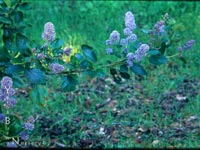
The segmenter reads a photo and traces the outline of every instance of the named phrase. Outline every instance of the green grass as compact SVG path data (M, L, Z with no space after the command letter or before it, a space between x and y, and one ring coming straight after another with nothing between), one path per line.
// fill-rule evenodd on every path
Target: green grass
M178 137L170 136L175 134L173 126L180 127L176 123L184 126L184 120L187 120L190 116L197 115L199 118L194 124L198 125L200 118L200 82L200 75L199 71L200 65L199 35L200 31L199 24L200 26L200 4L196 2L153 2L143 1L141 2L135 1L49 1L29 1L33 8L25 13L26 21L32 24L32 27L28 27L25 32L29 35L30 39L42 43L41 34L45 23L49 21L54 23L56 31L56 36L64 40L66 44L77 46L84 44L88 44L95 48L98 54L99 61L102 62L107 58L105 51L105 42L112 30L116 29L122 33L124 22L124 13L130 10L134 13L137 26L136 32L140 40L145 42L145 34L140 31L143 27L150 28L159 20L164 13L168 12L177 22L176 28L183 34L182 44L190 39L195 39L196 43L193 49L184 53L188 63L184 65L180 60L174 58L168 59L168 65L158 66L156 70L146 67L148 76L140 82L135 79L135 76L121 85L113 85L107 81L107 88L100 96L94 93L96 85L89 82L84 82L88 87L79 85L77 92L67 93L58 91L58 83L57 78L52 78L48 84L48 99L43 101L44 107L35 105L33 101L28 97L20 98L15 109L22 116L28 116L32 114L48 118L52 121L49 125L49 132L61 126L63 133L54 137L56 141L64 144L67 146L77 147L77 143L82 139L100 140L98 144L93 144L93 147L101 146L107 148L118 147L116 148L133 147L167 147L171 146L178 147L199 147L200 132L197 127L195 133L186 128L186 135ZM186 104L180 111L174 110L173 117L165 114L164 110L160 106L163 101L169 101L162 95L174 91L171 104L178 105L176 97L178 91L185 79L195 81L190 81L193 90L197 92L190 96L190 89L186 88L184 92L181 96L185 96L190 100ZM49 146L51 141L49 134L42 137L43 130L39 121L31 137L34 140L43 140L47 141L45 146ZM103 135L98 134L101 127L106 128L114 128L109 138L107 134ZM96 105L104 102L111 97L113 105L108 104L101 108L96 109ZM170 47L168 54L175 52L178 45ZM133 87L133 90L126 90L120 93L120 89L127 86ZM150 131L154 128L160 129L160 136ZM127 100L131 100L134 104L126 107ZM73 100L69 101L68 94L74 94ZM66 127L75 129L66 134ZM84 89L90 89L90 92L83 92ZM157 140L160 140L156 145L152 142ZM148 67L148 62L144 62ZM80 121L75 121L78 117ZM138 131L139 129L145 131Z

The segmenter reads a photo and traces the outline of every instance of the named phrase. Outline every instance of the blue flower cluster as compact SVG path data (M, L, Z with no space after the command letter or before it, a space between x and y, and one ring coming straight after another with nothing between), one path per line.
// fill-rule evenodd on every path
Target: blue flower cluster
M53 23L49 22L47 22L44 26L44 30L42 34L43 41L44 40L50 42L52 42L55 38L56 34Z
M24 130L25 131L20 132L20 138L23 140L28 140L29 138L29 136L28 131Z
M5 76L1 81L0 97L0 101L4 102L5 105L3 105L7 108L9 108L15 105L16 103L16 99L14 98L13 97L16 92L12 87L13 86L13 82L11 78L7 76Z
M17 148L17 144L13 141L11 142L7 142L7 147L10 148Z
M133 61L139 62L143 59L141 58L144 57L149 49L149 45L145 44L141 44L137 50L136 49L135 53L128 53L126 57L127 57L127 63L129 67L133 66Z
M165 26L167 23L169 19L169 16L167 12L163 17L163 19L159 21L158 20L151 31L150 29L148 33L151 35L158 36L166 36L166 26ZM152 41L156 40L154 39L156 38L152 38Z
M128 51L128 50L127 46L129 42L133 42L137 40L137 37L134 33L133 35L133 31L137 28L136 27L134 16L132 13L133 12L128 11L125 15L125 20L124 18L125 23L125 27L123 31L123 32L125 36L125 38L121 38L120 40L120 33L118 31L114 30L110 35L109 39L107 40L106 41L106 45L108 46L106 50L107 54L109 54L113 53L113 49L110 46L114 44L119 43L123 48L123 52L127 53Z
M129 42L134 42L138 39L137 38L136 34L133 34L133 32L136 28L136 26L134 16L132 13L133 12L128 11L125 15L125 27L123 31L125 36L127 37L121 39L120 41L120 45L124 46L123 47L123 52L126 53L128 52L128 50L127 46Z
M113 49L111 48L110 47L110 46L118 43L120 39L120 33L118 31L114 30L110 35L109 39L107 41L106 39L106 44L108 47L106 50L107 54L109 54L113 53Z
M196 40L190 40L188 41L187 41L183 47L183 50L188 50L189 49L194 45L195 41Z
M20 138L23 140L28 140L29 138L29 131L32 131L34 128L34 124L35 120L32 116L30 117L29 117L27 121L23 123L22 128L24 128L24 130L20 132Z
M154 26L154 28L158 34L161 34L165 32L165 23L162 19L161 21L158 21Z
M132 32L136 27L134 16L131 11L128 11L125 15L125 24L126 28L129 28Z
M183 46L180 46L177 48L179 53L179 56L182 56L182 51L189 50L191 48L193 48L191 47L195 44L195 40L191 40L187 41Z
M64 70L64 66L57 63L53 63L49 65L49 67L52 71L55 75L56 74L60 73Z
M67 47L68 48L65 48L63 52L66 56L70 56L70 54L72 49Z
M1 113L0 116L0 123L4 123L5 119L5 115Z
M38 55L37 53L37 57L40 61L41 60L45 59L46 55L43 53L39 53Z
M124 18L125 23L125 27L123 31L124 33L125 38L123 38L120 40L120 35L116 30L114 31L110 34L110 38L106 41L106 45L109 46L120 41L120 44L122 46L123 50L124 53L128 53L127 55L126 56L127 60L127 64L129 67L133 66L134 62L133 64L134 61L139 62L141 61L143 56L145 56L147 52L149 49L149 45L145 44L141 44L137 50L134 53L130 52L129 54L128 52L128 44L137 40L137 35L132 32L136 29L136 26L134 16L132 13L133 12L128 11L125 15L125 20ZM159 22L155 27L156 29L158 28L159 30L165 27L160 28L163 22ZM106 48L107 54L111 54L113 52L112 48L108 47L107 50Z

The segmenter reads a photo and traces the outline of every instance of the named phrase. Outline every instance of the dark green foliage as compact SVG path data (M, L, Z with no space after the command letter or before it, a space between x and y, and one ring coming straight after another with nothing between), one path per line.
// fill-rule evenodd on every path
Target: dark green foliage
M96 62L97 61L97 57L94 51L93 52L93 48L87 45L82 45L81 48L83 53L86 57L88 59L93 62Z
M152 64L156 65L165 64L167 63L167 58L165 56L158 54L159 55L154 55L150 56L149 60Z
M166 43L164 42L162 42L161 47L159 50L162 55L165 53L166 47Z
M142 75L140 76L146 75L146 72L142 66L138 64L134 63L135 64L131 67L130 68L131 71L138 75Z
M130 79L130 75L129 74L124 72L120 72L121 77L125 79Z
M5 71L6 74L10 74L13 75L17 74L22 71L23 71L24 67L21 65L9 65L7 69Z
M83 55L79 53L76 53L75 55L75 59L76 57L78 61L80 61L84 59Z
M37 107L41 108L41 106L44 106L46 101L45 101L48 97L48 89L43 85L34 85L30 91L29 96L30 94L30 98L32 102L32 104L36 106Z
M124 64L120 66L120 72L124 72L124 73L128 72L128 68L126 64Z
M128 69L124 66L122 64L119 70L118 70L114 68L110 68L110 74L111 74L113 78L116 83L120 84L122 80L122 78L125 79L130 79L130 75L127 71L126 69Z
M38 69L34 68L35 69L31 69L25 70L25 72L24 73L26 78L27 78L30 83L36 84L45 83L46 77L45 73Z
M26 53L26 52L28 48L29 41L27 37L23 35L18 33L17 35L16 33L16 44L18 51L16 52L20 52L22 54Z
M1 16L0 17L0 23L7 24L11 24L11 20L8 18Z
M155 49L150 49L147 53L151 55L157 55L161 53L157 50Z
M11 116L10 117L10 124L8 125L9 131L9 132L8 136L11 137L15 137L19 135L19 134L22 130L22 120L21 122L20 118L17 117L13 115Z
M70 75L62 78L61 90L64 91L69 91L67 92L72 91L76 89L76 85L78 84L77 76Z
M80 67L83 69L93 68L91 67L93 66L91 62L87 60L83 60L82 62L81 60Z
M60 49L62 47L63 43L64 42L60 39L55 39L50 45L50 47L54 50Z

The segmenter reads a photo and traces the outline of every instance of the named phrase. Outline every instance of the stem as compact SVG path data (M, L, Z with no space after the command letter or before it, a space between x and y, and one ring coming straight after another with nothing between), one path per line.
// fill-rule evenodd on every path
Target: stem
M170 58L175 57L179 55L179 53L176 53L176 54L169 56L165 56L168 58Z
M102 68L107 68L112 67L117 65L122 64L127 60L125 59L118 61L114 63L100 66Z
M111 64L103 65L100 66L95 69L95 68L82 69L67 71L59 73L60 74L64 75L67 74L72 74L81 73L81 72L94 70L104 68L108 68L116 66L120 64L122 64L127 60L125 59L118 61ZM57 75L59 74L48 73L48 75Z

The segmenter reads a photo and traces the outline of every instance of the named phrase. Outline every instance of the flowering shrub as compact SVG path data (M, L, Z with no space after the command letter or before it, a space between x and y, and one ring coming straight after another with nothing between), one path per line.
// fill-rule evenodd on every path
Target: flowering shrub
M72 49L68 47L66 49L63 45L64 42L60 39L56 37L56 26L51 22L47 22L44 26L44 30L40 37L44 41L42 45L30 40L23 32L23 30L27 25L23 22L23 9L26 9L28 4L24 3L20 0L10 4L10 6L4 2L0 2L2 9L0 10L2 15L1 18L0 23L3 33L3 43L0 54L1 78L0 100L1 104L0 115L0 127L2 131L0 138L0 143L5 140L9 141L11 137L15 137L20 136L22 140L28 140L30 131L34 130L34 119L30 118L22 124L16 116L9 116L2 111L3 109L7 110L15 105L17 101L14 97L16 91L13 87L13 80L17 89L25 86L24 81L28 82L31 89L29 93L29 98L36 96L38 96L38 103L41 104L39 100L43 99L37 95L43 95L47 91L44 87L45 83L49 81L51 76L56 76L60 79L59 86L60 90L66 92L72 91L76 89L76 86L79 82L79 76L85 76L89 79L100 76L104 73L104 69L108 68L115 82L121 83L122 78L126 79L130 79L131 72L141 76L147 74L144 68L141 64L143 59L148 56L149 62L154 65L167 64L167 58L165 54L166 49L175 41L172 34L173 32L172 28L173 24L168 14L164 15L162 20L158 21L151 30L143 29L141 30L151 39L146 42L141 42L139 37L133 32L137 29L135 19L133 13L129 11L125 14L123 36L116 29L111 33L108 40L106 40L106 53L109 55L114 55L119 60L115 62L109 61L109 64L97 65L98 57L93 48L87 45L83 44L80 51L71 57L70 62L66 63L62 58L65 56L70 56ZM183 45L178 47L177 53L179 54L193 46L195 40L190 40ZM5 117L10 117L12 123L6 127L2 125L5 121ZM7 130L12 130L12 133L7 134ZM20 125L16 125L18 121Z
M173 19L170 20L170 16L166 13L163 17L163 19L159 21L154 25L153 29L148 30L146 29L142 29L142 31L150 36L150 40L148 42L144 43L140 42L138 37L132 32L136 29L136 25L134 15L129 10L125 15L125 20L124 18L125 26L125 27L123 31L125 38L120 38L120 33L116 30L113 31L110 35L109 39L105 41L108 47L106 50L107 54L115 55L116 57L125 58L121 61L120 65L121 63L120 69L111 68L110 71L113 76L114 80L119 83L120 83L121 79L120 78L116 78L115 76L120 73L122 77L122 78L129 79L130 75L129 76L130 71L136 74L141 75L146 75L146 72L142 65L140 64L143 58L143 57L148 56L149 58L149 62L154 65L159 65L168 63L167 62L167 57L172 57L177 56L177 52L175 55L171 56L165 56L165 52L169 46L171 46L175 41L173 32L172 27L174 23L173 24ZM185 62L184 58L181 55L182 51L185 50L190 49L195 42L194 40L188 40L190 41L186 42L184 46L179 46L178 48L179 58ZM115 47L114 46L115 50L111 47L114 43L118 45L118 41L120 41L119 45ZM121 49L121 52L117 50L117 49ZM126 64L125 65L124 60L126 60Z

